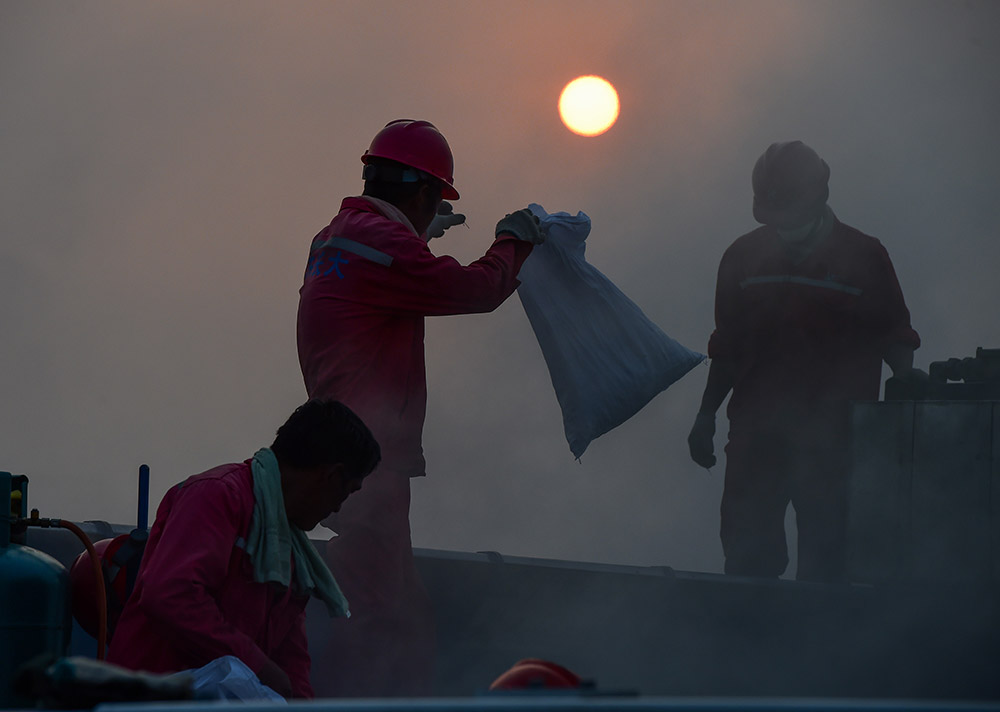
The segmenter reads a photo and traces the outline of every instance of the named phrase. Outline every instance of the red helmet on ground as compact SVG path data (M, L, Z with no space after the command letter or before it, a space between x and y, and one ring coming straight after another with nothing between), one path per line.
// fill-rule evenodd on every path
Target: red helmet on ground
M517 690L578 688L582 686L581 678L567 669L555 663L545 660L528 658L518 661L491 684L488 690Z
M814 150L800 141L772 143L757 161L752 172L753 200L753 215L758 222L784 229L792 229L806 224L820 215L829 197L828 184L830 169Z
M109 640L132 589L145 544L146 531L135 531L129 534L125 534L95 542L94 548L100 560L106 588L106 601L100 601L95 583L93 566L87 549L80 553L70 568L70 579L73 616L84 630L93 637L97 637L99 617L99 605L107 605L107 625Z
M93 637L97 638L98 620L98 608L106 603L98 599L98 590L95 584L94 573L89 552L85 549L75 559L70 569L72 608L73 616L84 630ZM107 548L117 540L109 538L95 542L94 547L97 554L102 561L102 570Z
M454 186L454 162L451 150L445 138L435 126L427 121L404 119L397 119L387 124L373 139L370 146L361 159L366 165L372 157L392 160L417 169L434 177L443 183L442 198L456 201L460 196Z

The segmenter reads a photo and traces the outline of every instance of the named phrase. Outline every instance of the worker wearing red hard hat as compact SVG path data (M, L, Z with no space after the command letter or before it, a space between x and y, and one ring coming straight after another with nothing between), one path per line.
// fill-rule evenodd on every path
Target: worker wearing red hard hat
M790 501L796 511L798 534L798 580L843 581L846 575L846 522L849 408L851 401L878 400L883 360L899 378L919 378L922 372L912 368L914 351L920 344L886 248L876 239L842 223L828 205L830 168L813 149L798 141L771 144L755 164L752 175L753 215L763 225L736 240L723 255L718 273L715 308L716 326L708 346L711 365L702 401L688 440L692 457L700 466L714 465L715 412L729 393L727 462L721 510L721 534L727 574L780 577L788 563L783 519Z
M339 534L326 546L326 559L352 605L352 619L333 622L326 634L328 649L320 671L314 676L318 693L328 696L417 694L429 692L434 632L429 600L418 580L412 554L409 523L410 478L426 474L421 441L426 403L424 317L493 311L516 290L518 271L534 246L544 240L536 218L525 208L508 214L497 223L492 243L481 258L466 266L447 256L435 256L427 241L464 220L444 199L457 200L452 152L445 138L431 122L405 119L392 121L378 132L363 155L364 194L343 199L338 215L312 239L299 303L297 327L298 355L309 396L336 398L353 408L371 428L382 447L383 461L361 493L325 524Z
M454 186L454 160L449 146L443 135L429 121L395 120L386 125L374 138L362 157L362 162L369 166L376 163L375 159L385 159L428 174L439 181L443 198L456 201L460 197Z

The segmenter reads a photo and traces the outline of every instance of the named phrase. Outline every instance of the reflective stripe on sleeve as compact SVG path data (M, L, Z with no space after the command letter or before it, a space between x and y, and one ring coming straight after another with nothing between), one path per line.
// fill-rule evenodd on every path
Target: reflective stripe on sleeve
M385 266L391 266L393 258L387 254L371 247L347 238L333 237L314 246L312 252L316 252L322 249L329 247L336 248L356 255Z

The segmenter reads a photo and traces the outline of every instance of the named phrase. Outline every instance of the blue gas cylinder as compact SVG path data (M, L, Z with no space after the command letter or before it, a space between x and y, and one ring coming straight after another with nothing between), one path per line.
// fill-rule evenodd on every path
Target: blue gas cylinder
M62 657L66 654L71 630L71 615L68 571L53 557L12 540L12 522L23 514L26 478L13 478L9 472L0 472L0 708L33 707L35 701L15 694L13 683L19 668L27 662L40 656Z

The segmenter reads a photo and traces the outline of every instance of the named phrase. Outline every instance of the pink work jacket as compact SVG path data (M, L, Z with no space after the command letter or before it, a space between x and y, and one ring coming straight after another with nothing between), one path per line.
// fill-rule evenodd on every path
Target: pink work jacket
M269 658L288 674L295 697L313 697L305 628L305 608L308 598L294 594L290 588L255 582L245 544L255 502L250 460L243 463L224 465L192 477L168 491L160 505L150 533L136 585L118 623L107 660L130 669L164 673L196 668L224 655L235 655L257 673Z
M513 293L519 283L516 277L533 245L505 235L495 241L484 256L465 267L450 256L434 256L425 241L408 226L384 216L370 200L357 197L345 199L337 216L312 241L299 302L297 336L300 364L309 396L339 399L355 411L373 432L383 451L382 467L409 476L423 476L425 468L421 442L426 402L424 342L424 316L491 312Z

